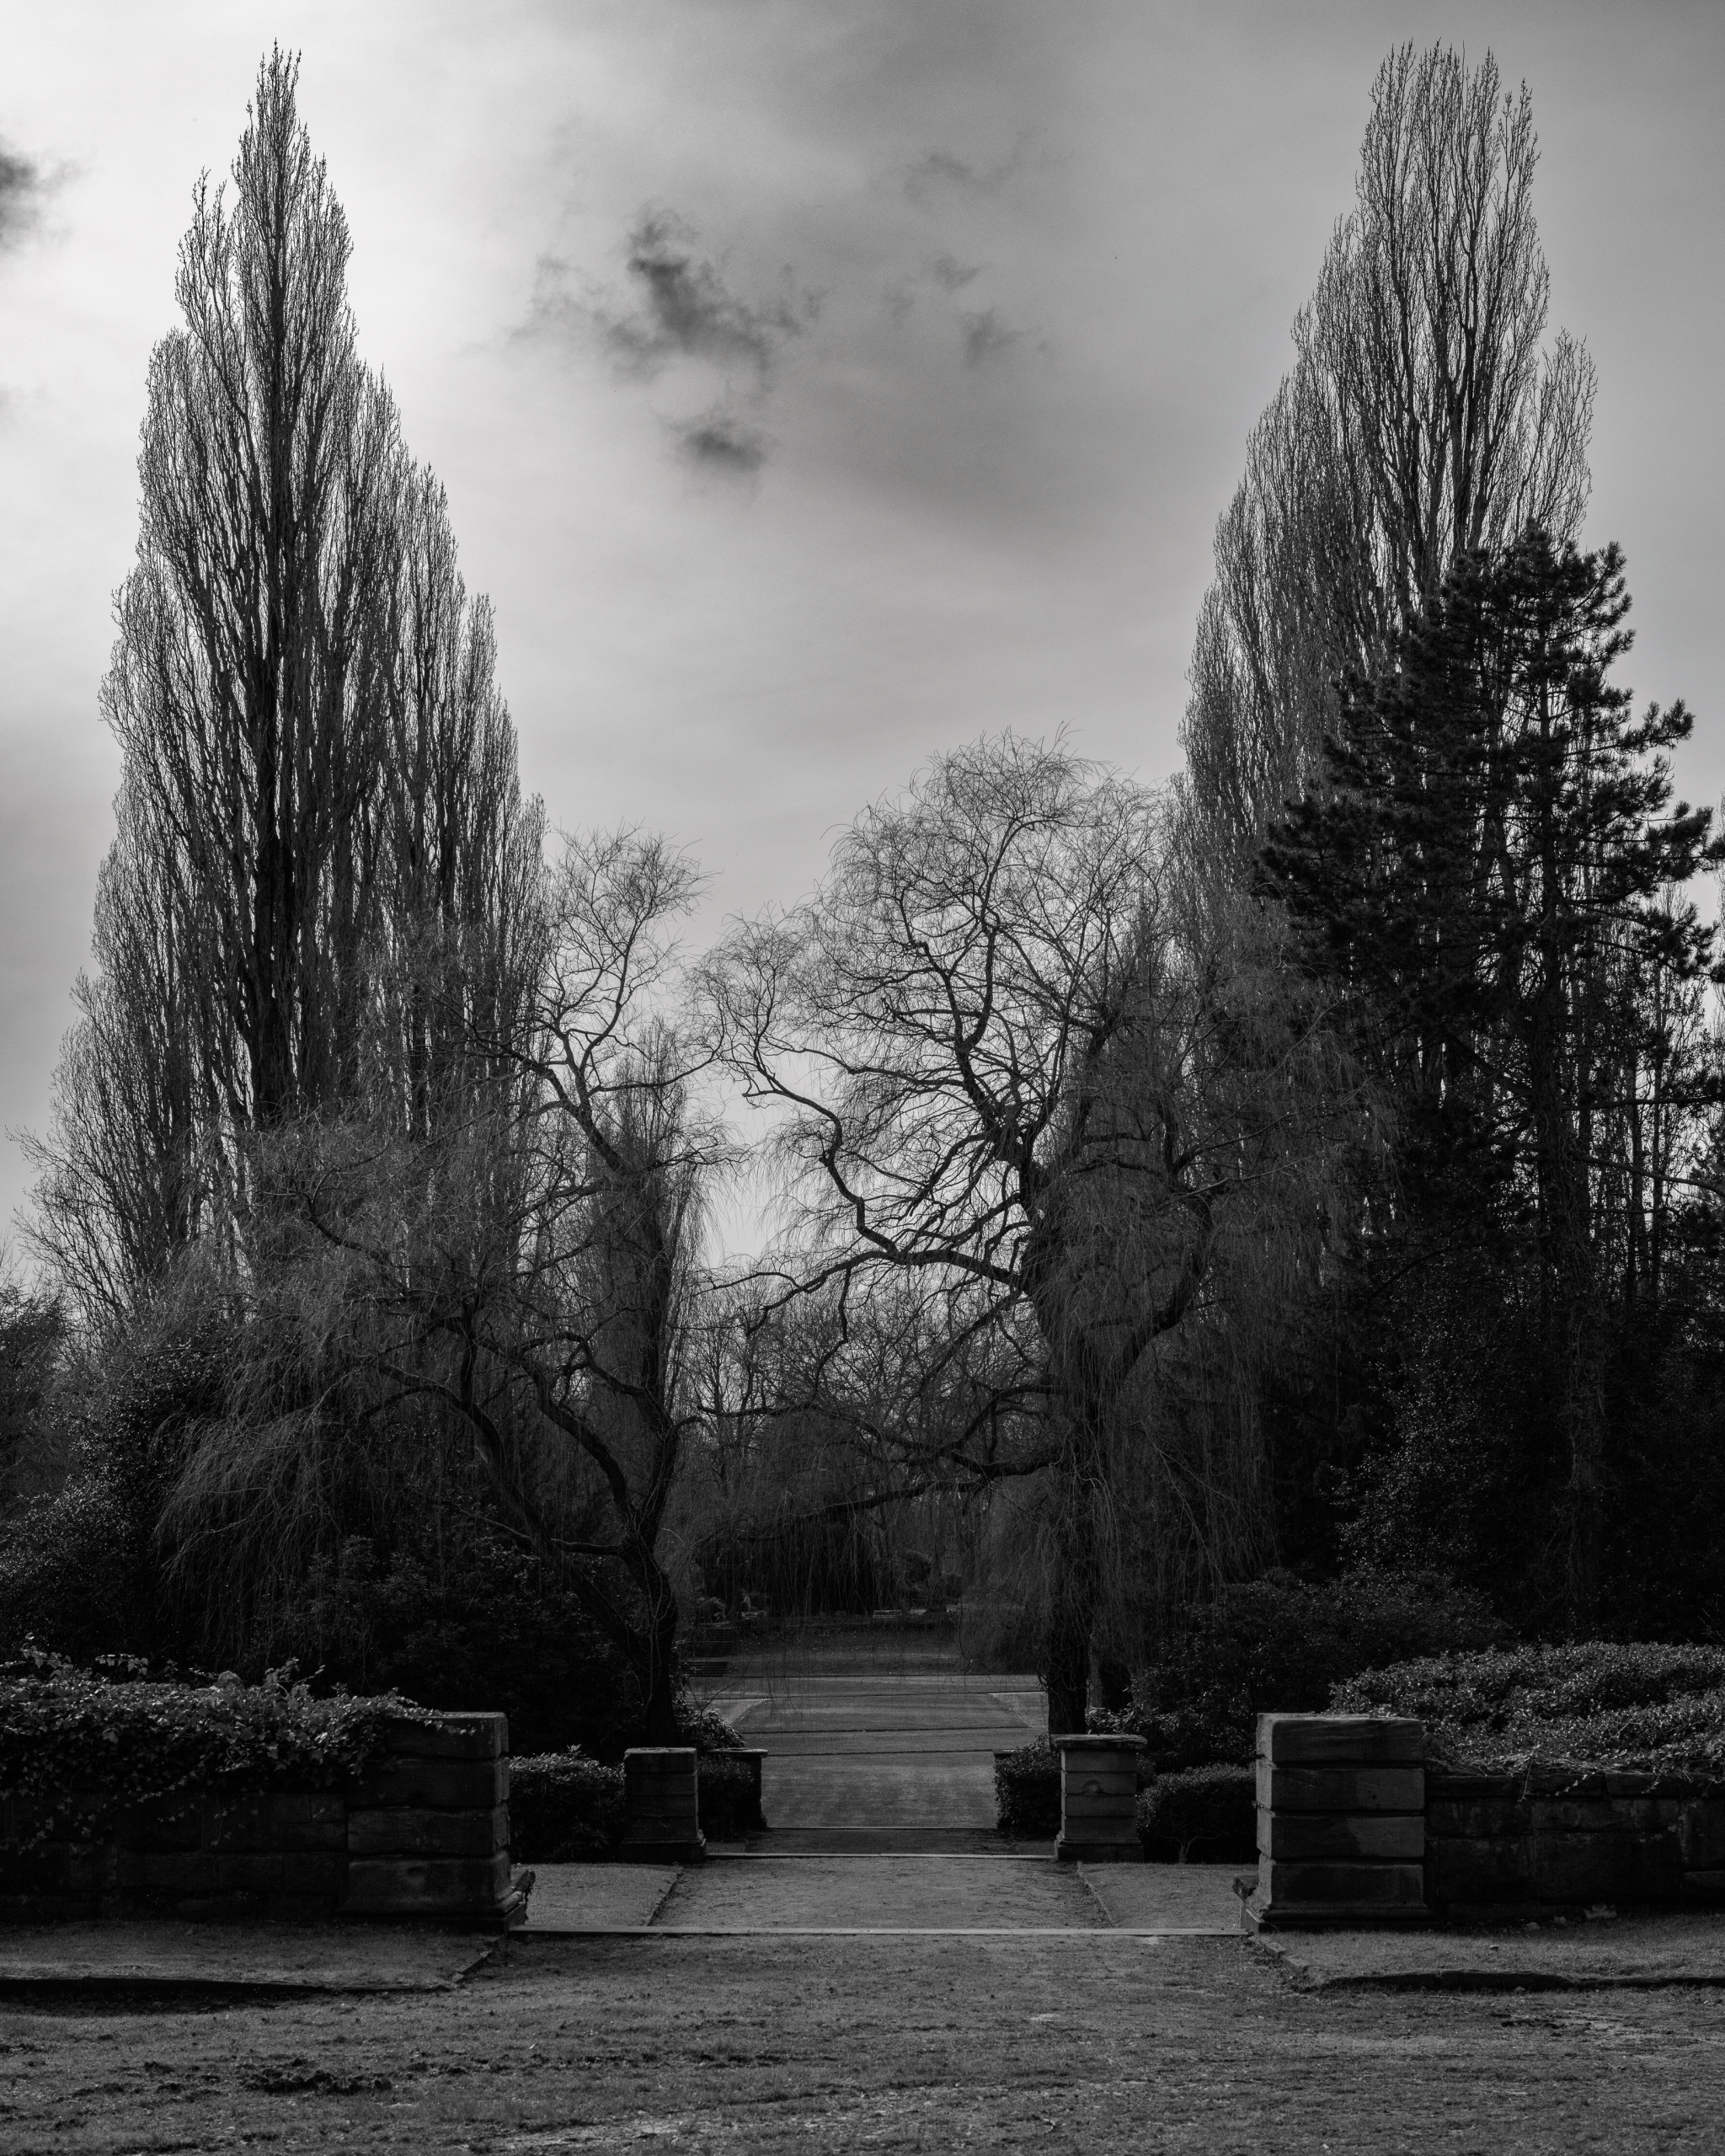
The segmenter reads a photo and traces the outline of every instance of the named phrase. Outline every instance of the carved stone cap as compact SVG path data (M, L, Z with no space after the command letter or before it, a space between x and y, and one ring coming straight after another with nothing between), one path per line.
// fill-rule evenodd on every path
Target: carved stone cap
M1052 1745L1060 1751L1095 1752L1114 1751L1141 1751L1146 1748L1147 1741L1141 1736L1128 1734L1071 1734L1055 1736L1050 1739Z

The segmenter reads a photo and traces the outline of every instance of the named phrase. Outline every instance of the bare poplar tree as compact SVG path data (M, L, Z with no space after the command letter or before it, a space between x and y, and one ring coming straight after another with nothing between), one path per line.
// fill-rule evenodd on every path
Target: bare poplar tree
M1550 284L1531 206L1537 150L1528 89L1505 91L1490 54L1476 69L1442 45L1418 54L1410 44L1386 59L1375 83L1354 211L1337 226L1313 297L1295 323L1295 364L1252 434L1243 480L1215 533L1215 579L1199 613L1185 726L1184 813L1189 853L1205 873L1238 875L1271 821L1318 771L1342 675L1377 666L1461 553L1498 545L1534 522L1561 539L1576 533L1585 506L1594 372L1583 350L1562 332L1543 344Z
M403 473L393 404L359 361L345 292L348 227L296 110L296 63L277 51L264 65L233 172L234 196L200 181L175 286L184 322L153 353L143 435L139 560L118 598L119 639L103 709L126 752L127 785L142 792L184 875L196 935L184 960L219 998L229 1028L220 1078L235 1121L267 1123L337 1097L358 1032L377 821L371 812L383 757L382 687L391 657L383 631Z
M139 561L117 598L119 636L102 703L125 752L119 830L98 905L95 971L77 990L84 1016L62 1053L51 1131L39 1143L35 1237L80 1310L116 1316L191 1238L244 1222L253 1134L282 1121L394 1101L398 1126L428 1137L433 1103L451 1113L456 1071L483 1085L495 1073L474 1039L518 1036L528 1023L543 818L520 794L513 726L497 686L491 613L463 584L442 489L405 457L390 399L360 361L344 289L347 225L296 112L296 64L276 51L264 64L228 195L200 182L176 281L184 323L153 354L142 455Z

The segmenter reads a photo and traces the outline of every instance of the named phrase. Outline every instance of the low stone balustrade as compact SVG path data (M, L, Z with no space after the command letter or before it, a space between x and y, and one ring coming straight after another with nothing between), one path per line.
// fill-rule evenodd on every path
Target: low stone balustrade
M1061 1756L1061 1827L1055 1848L1060 1859L1096 1862L1142 1861L1143 1853L1137 1830L1137 1767L1146 1741L1133 1735L1061 1735L1051 1740Z
M699 1823L698 1753L694 1747L641 1747L624 1752L625 1796L624 1827L617 1854L628 1861L665 1863L697 1861L705 1854L705 1840Z
M96 1797L72 1798L56 1832L45 1838L40 1809L16 1798L0 1803L0 1923L158 1915L189 1918L407 1918L461 1927L505 1928L525 1915L524 1897L512 1883L509 1848L507 1721L500 1713L441 1713L434 1719L404 1715L390 1721L383 1757L369 1773L332 1790L197 1790L111 1813Z
M1424 1731L1418 1721L1344 1715L1266 1715L1258 1718L1257 1756L1258 1880L1244 1913L1248 1927L1263 1929L1420 1923L1429 1920L1424 1891L1425 1820Z

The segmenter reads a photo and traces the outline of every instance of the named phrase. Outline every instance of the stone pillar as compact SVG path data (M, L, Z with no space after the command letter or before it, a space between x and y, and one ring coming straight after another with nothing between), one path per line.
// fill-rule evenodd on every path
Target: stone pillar
M349 1791L346 1826L347 1891L341 1913L358 1917L407 1917L444 1923L505 1927L525 1916L524 1897L511 1887L509 1848L507 1719L499 1713L450 1713L432 1723L404 1717L392 1727L386 1763Z
M625 1752L625 1823L618 1854L625 1861L681 1863L697 1860L705 1854L705 1843L699 1822L698 1790L698 1753L694 1747L634 1748Z
M1424 1746L1423 1725L1418 1721L1335 1715L1266 1715L1258 1718L1257 1757L1258 1883L1243 1911L1247 1927L1256 1929L1342 1928L1419 1924L1429 1920L1424 1897Z
M1144 1738L1126 1735L1060 1735L1052 1740L1061 1757L1061 1827L1055 1848L1061 1860L1141 1861L1143 1854L1137 1832L1137 1762L1146 1746Z

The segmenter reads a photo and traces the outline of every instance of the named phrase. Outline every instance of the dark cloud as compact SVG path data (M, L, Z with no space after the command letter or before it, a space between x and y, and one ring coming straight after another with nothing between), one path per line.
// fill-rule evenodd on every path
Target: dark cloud
M764 302L750 302L729 288L718 263L697 254L695 230L680 217L657 209L644 212L630 237L627 269L638 295L635 304L624 309L595 297L589 308L609 350L629 370L650 377L678 356L707 360L724 370L745 369L765 382L782 345L803 332L819 311L815 297L782 292Z
M1007 327L994 308L964 314L959 318L965 364L972 367L980 366L999 356L1020 342L1023 333Z
M539 262L529 320L520 334L572 334L601 350L628 376L650 382L679 362L692 361L718 376L718 400L696 418L666 421L681 457L702 471L735 477L757 473L767 457L772 439L739 411L765 405L773 392L780 356L817 320L820 296L796 288L788 270L767 298L748 297L732 285L720 261L702 253L696 227L667 210L654 206L642 212L629 236L626 265L631 288L626 295L584 279L563 259L547 254Z
M0 247L16 242L30 231L37 220L46 184L42 170L35 162L10 149L0 142Z
M676 428L679 454L702 471L732 478L750 477L759 471L766 461L770 447L768 436L734 414L715 411Z

